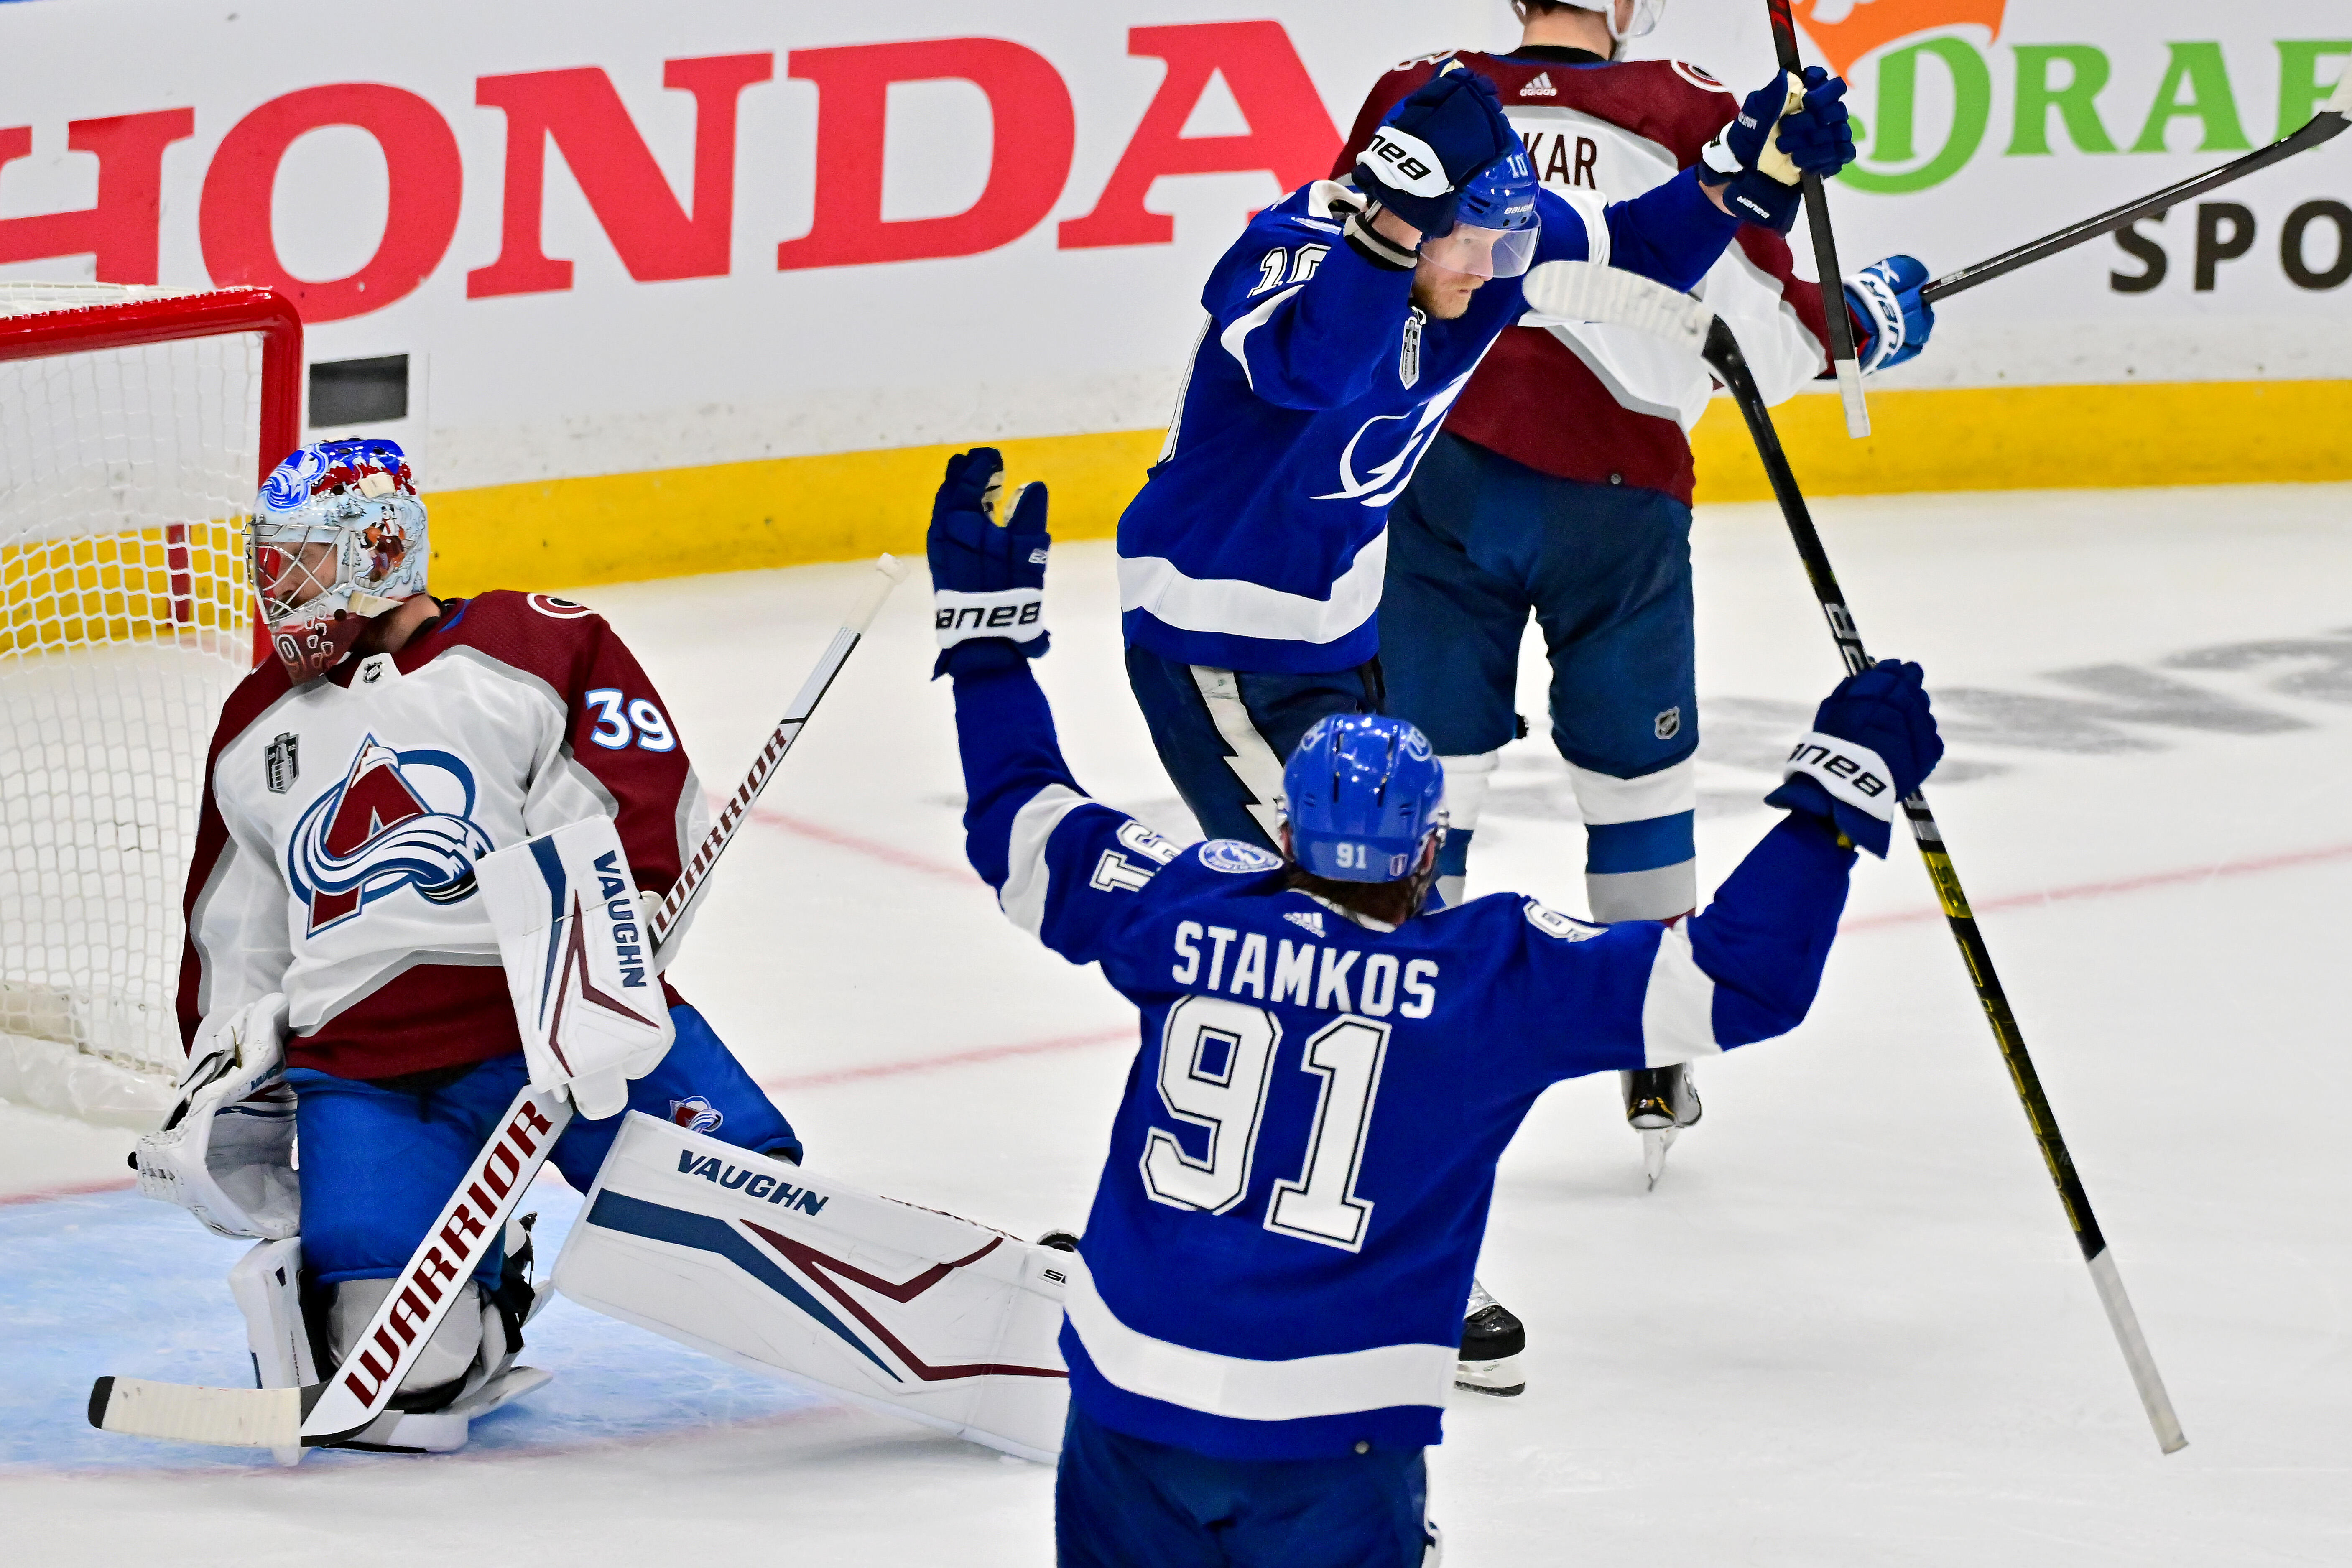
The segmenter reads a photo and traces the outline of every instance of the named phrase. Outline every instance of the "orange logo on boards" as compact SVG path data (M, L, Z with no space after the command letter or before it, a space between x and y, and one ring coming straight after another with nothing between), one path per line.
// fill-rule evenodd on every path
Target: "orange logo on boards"
M1961 24L1980 24L1997 37L2007 0L1795 0L1791 7L1805 34L1815 43L1835 73L1846 77L1855 62L1879 47L1920 32Z

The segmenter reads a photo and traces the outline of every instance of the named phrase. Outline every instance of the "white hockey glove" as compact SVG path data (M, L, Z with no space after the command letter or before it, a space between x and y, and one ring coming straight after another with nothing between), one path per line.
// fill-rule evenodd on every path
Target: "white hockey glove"
M299 1189L291 1161L296 1128L295 1095L283 1080L287 998L274 993L233 1014L215 1032L181 1079L181 1100L161 1131L140 1137L132 1156L142 1194L185 1207L208 1229L222 1237L279 1240L296 1236L299 1224Z
M477 876L498 938L533 1088L565 1087L582 1117L598 1121L617 1114L626 1104L627 1082L654 1069L673 1042L674 1027L653 963L636 889L612 819L598 816L493 853L477 863Z

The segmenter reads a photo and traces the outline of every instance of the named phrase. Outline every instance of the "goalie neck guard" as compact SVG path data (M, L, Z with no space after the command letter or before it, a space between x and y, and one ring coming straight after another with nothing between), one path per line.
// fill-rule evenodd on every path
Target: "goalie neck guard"
M313 443L289 455L264 484L247 535L247 567L273 647L297 684L331 669L348 652L371 618L426 590L426 517L404 454L397 444L385 439L358 438Z

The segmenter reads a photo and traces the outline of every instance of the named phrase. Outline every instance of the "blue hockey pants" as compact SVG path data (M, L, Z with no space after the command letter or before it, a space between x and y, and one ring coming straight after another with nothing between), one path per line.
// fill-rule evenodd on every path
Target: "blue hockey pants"
M1426 1477L1423 1451L1374 1450L1360 1455L1306 1460L1233 1460L1127 1436L1092 1420L1074 1406L1069 1414L1056 1479L1056 1540L1059 1568L1419 1568L1433 1535L1426 1523Z

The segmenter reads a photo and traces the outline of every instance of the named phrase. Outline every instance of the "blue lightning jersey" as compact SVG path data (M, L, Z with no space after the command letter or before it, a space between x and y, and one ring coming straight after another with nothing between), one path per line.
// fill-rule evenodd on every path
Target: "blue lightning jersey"
M1181 850L1132 818L1086 798L1065 768L1045 699L1025 665L956 679L970 858L1011 919L1073 963L1092 963L1141 1012L1141 1037L1068 1290L1062 1342L1075 1401L1099 1423L1133 1436L1231 1458L1307 1458L1436 1442L1498 1158L1534 1100L1553 1081L1597 1071L1664 1066L1786 1032L1810 1007L1843 906L1853 853L1818 819L1793 815L1769 832L1701 914L1678 923L1586 924L1516 896L1498 894L1386 929L1287 887L1284 864L1257 847L1220 839Z
M1344 218L1361 203L1349 186L1317 181L1260 213L1214 268L1201 300L1208 313L1160 460L1119 521L1117 543L1124 630L1129 640L1176 662L1263 672L1311 673L1353 668L1377 652L1376 612L1384 574L1386 514L1477 363L1506 327L1532 321L1517 278L1488 279L1458 319L1434 320L1412 303L1412 270L1386 268L1362 256L1344 239ZM1738 228L1685 172L1634 199L1604 206L1594 194L1539 191L1537 262L1591 259L1688 289L1708 271Z

